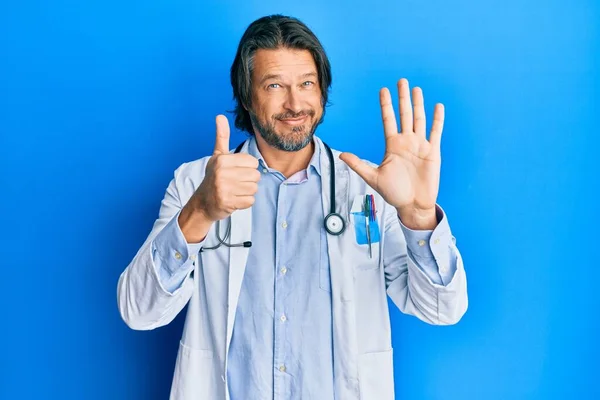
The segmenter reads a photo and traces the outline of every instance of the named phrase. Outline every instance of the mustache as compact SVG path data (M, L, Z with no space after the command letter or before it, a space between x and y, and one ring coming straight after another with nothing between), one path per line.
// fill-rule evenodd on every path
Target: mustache
M273 118L277 120L290 119L295 119L307 116L314 117L315 113L315 111L311 109L307 109L309 110L302 110L296 113L290 112L290 111L283 113L274 115Z

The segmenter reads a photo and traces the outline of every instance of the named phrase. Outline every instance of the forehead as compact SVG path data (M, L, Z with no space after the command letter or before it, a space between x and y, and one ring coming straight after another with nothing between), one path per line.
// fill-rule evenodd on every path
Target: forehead
M254 58L254 69L253 73L254 77L259 79L263 76L269 74L294 75L300 75L312 72L317 72L316 65L311 53L307 50L280 48L275 50L267 49L260 49L256 51Z

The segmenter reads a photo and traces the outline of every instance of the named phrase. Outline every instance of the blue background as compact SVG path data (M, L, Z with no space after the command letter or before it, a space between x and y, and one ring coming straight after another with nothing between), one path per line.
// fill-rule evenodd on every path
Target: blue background
M384 148L377 89L394 86L401 76L424 89L429 121L436 101L446 105L440 204L445 208L465 262L469 281L470 309L458 326L432 327L392 309L397 399L600 399L597 375L600 330L596 275L598 263L597 163L600 75L600 3L593 1L414 1L347 2L306 0L291 6L274 1L238 1L232 2L176 0L4 1L0 5L0 242L2 325L0 347L0 399L167 399L184 315L168 326L151 332L133 332L120 320L116 303L116 281L148 234L174 169L183 162L209 154L214 146L214 115L233 109L228 72L241 34L253 19L279 11L299 17L312 28L324 44L333 65L332 104L318 133L332 146L380 162ZM232 146L245 138L239 132L232 137Z

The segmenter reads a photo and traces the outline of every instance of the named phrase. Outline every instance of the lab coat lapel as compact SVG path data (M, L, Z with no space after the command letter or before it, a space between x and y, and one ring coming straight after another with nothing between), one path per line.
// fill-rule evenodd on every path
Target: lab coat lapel
M249 248L241 247L230 247L229 277L228 282L228 307L227 330L227 352L231 339L237 306L243 278L246 266L248 256ZM252 222L252 207L247 209L235 211L231 216L231 243L241 243L245 241L251 240Z
M341 399L358 400L359 394L357 353L358 349L357 340L354 295L354 276L352 263L344 258L344 250L352 240L353 233L349 224L349 176L348 167L338 158L339 153L334 151L334 162L336 211L344 218L346 225L346 230L339 236L327 234L327 242L330 267L332 298L333 339L335 384L336 391ZM328 215L330 211L330 180L331 168L326 150L321 141L317 139L322 150L320 160L321 167L322 197L322 204L324 215Z
M231 342L237 308L240 292L244 275L249 251L249 248L241 247L229 247L228 285L227 312L227 324L225 354L225 373L222 380L226 381L229 348ZM246 241L251 241L252 225L252 207L242 210L238 210L231 214L231 236L231 243L242 243ZM241 152L247 152L248 146L248 140L242 148ZM226 389L226 398L229 399L229 393Z

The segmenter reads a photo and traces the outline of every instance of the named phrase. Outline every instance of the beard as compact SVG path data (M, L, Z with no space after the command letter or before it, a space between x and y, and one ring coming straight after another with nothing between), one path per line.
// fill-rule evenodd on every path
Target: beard
M291 127L289 132L278 133L275 129L275 123L269 120L263 124L254 112L250 111L249 113L251 121L255 129L269 145L279 150L290 152L299 151L308 145L312 140L317 127L323 120L322 115L318 120L314 120L316 113L313 109L308 110L303 110L297 113L288 112L280 114L273 115L272 120L279 120L297 118L307 116L308 122L302 125Z

